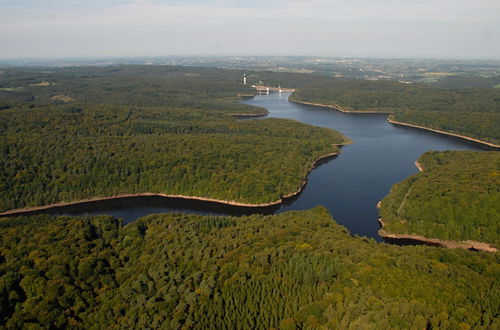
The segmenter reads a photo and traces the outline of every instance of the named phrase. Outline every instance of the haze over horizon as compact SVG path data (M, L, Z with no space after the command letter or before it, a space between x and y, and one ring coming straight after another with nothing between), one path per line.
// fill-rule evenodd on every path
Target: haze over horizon
M492 0L467 1L463 0L421 0L409 3L393 0L356 0L352 1L312 0L229 1L177 0L166 1L152 0L89 0L84 3L74 0L63 1L49 0L22 0L14 1L0 0L0 59L33 58L163 56L174 55L290 55L346 57L380 57L482 59L500 59L500 2Z

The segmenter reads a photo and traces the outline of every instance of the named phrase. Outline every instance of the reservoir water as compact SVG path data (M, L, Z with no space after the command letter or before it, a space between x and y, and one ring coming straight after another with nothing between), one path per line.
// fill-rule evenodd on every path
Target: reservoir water
M342 148L340 155L315 169L309 174L307 186L297 200L288 205L283 205L278 211L309 209L319 204L327 207L336 221L349 229L351 233L375 238L381 240L377 233L379 229L377 204L389 191L391 186L418 171L414 163L420 155L429 150L487 150L487 147L461 139L418 129L393 125L386 121L386 114L360 114L344 113L331 109L306 105L295 104L287 101L289 94L259 95L243 103L267 108L270 112L269 117L292 119L317 126L332 128L351 138L353 143Z
M376 204L386 195L393 184L417 172L414 162L424 152L430 150L488 150L487 147L466 140L412 128L395 126L387 122L385 114L350 114L319 107L292 103L288 101L289 94L256 95L242 103L268 108L269 113L268 117L293 119L305 123L334 129L351 138L354 144L343 147L340 155L321 164L310 173L306 187L300 195L279 206L268 209L244 209L208 203L149 197L131 198L90 203L50 210L50 214L86 215L108 214L121 218L128 222L149 214L173 211L203 214L222 214L239 215L257 212L268 213L308 209L320 205L325 206L337 222L347 227L352 234L367 236L382 241L377 232L379 228Z

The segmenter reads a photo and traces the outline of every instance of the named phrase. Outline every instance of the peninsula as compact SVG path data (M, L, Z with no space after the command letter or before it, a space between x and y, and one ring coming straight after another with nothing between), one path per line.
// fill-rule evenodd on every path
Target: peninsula
M454 248L463 248L496 252L500 243L498 239L498 216L500 209L500 196L496 191L500 185L500 154L495 152L444 151L446 152L428 152L421 156L416 164L421 172L393 186L390 192L379 205L380 209L380 236L395 239L405 239Z
M396 125L411 127L425 130L430 131L437 133L456 137L468 140L477 143L485 145L493 148L500 149L500 145L474 138L459 134L444 131L422 126L412 124L398 121L392 119L390 115L387 119L389 123Z
M389 122L396 124L410 126L462 138L496 148L500 148L500 102L500 89L472 88L465 91L433 87L419 84L406 84L395 81L370 81L362 80L330 79L316 84L312 83L295 90L289 99L293 102L325 107L348 113L390 113Z
M8 210L0 213L0 217L11 217L21 215L28 215L31 213L56 209L64 207L103 201L108 200L128 199L134 197L160 197L170 199L178 199L200 201L226 205L245 208L266 208L278 205L282 203L286 200L300 194L307 183L307 176L316 166L320 162L334 157L339 154L336 152L318 157L311 165L298 189L292 192L284 194L280 199L274 201L261 203L245 203L229 200L223 200L205 197L170 194L148 192L132 194L123 194L111 196L89 198L76 201L64 202L60 202L48 205L30 207ZM336 148L343 145L335 145Z
M239 82L240 72L236 70L178 67L149 67L123 66L110 71L104 67L62 69L55 73L47 73L41 69L12 69L3 76L18 77L8 83L23 86L22 91L0 91L0 98L7 102L0 114L0 123L2 131L0 172L3 176L0 186L0 210L4 216L100 200L152 195L206 201L244 207L263 207L280 204L284 198L298 194L306 182L307 175L318 159L335 155L339 152L339 146L350 142L348 138L335 131L284 119L238 120L233 116L263 116L268 110L239 103L239 96L252 93L254 89ZM58 84L27 84L35 77L43 77L42 81L58 80ZM71 101L54 100L51 95L63 93L71 96ZM25 102L31 95L36 95L36 101ZM150 85L157 80L163 82Z

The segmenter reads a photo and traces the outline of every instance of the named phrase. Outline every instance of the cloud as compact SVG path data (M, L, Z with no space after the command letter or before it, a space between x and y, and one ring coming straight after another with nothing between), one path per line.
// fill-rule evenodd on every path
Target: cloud
M47 0L38 2L32 1L21 1L15 6L7 7L2 12L2 25L20 24L21 23L34 25L51 23L84 26L88 24L100 25L119 24L193 22L202 22L270 19L282 20L309 19L326 21L333 20L349 21L368 20L428 21L476 23L499 22L500 2L484 0L474 2L461 0L424 0L411 2L387 0L354 0L350 1L328 0L300 0L284 1L280 0L230 1L225 0L215 1L166 1L144 0L114 1L65 1L65 2ZM1 9L5 1L1 1Z

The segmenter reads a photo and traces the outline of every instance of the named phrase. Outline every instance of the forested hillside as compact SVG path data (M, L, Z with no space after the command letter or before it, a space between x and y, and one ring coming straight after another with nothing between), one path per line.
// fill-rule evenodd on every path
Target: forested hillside
M393 186L390 193L381 203L380 213L385 225L383 229L391 233L420 235L430 238L438 238L448 240L471 240L490 243L500 248L500 229L499 225L500 213L500 152L480 152L454 151L436 152L426 152L418 161L425 170Z
M234 113L261 113L265 110L236 103L238 93L246 93L250 89L239 82L239 72L226 70L167 67L122 67L118 68L69 68L47 73L39 70L5 71L0 77L3 90L0 94L0 133L0 210L4 210L127 193L147 192L196 196L250 203L262 203L274 201L299 189L314 159L340 150L332 144L344 144L348 139L333 131L286 120L275 119L240 121L226 115Z
M363 111L386 112L392 113L391 118L395 120L472 137L496 144L500 144L500 89L446 89L414 84L407 84L391 81L380 81L346 80L338 79L318 84L313 84L302 87L292 95L291 100L324 104L351 111Z
M221 108L230 112L241 111L254 112L258 109L236 103L221 103L220 100L235 99L236 94L252 94L253 90L249 85L262 83L270 85L297 88L313 83L318 83L329 79L320 76L290 73L258 72L195 67L163 66L139 66L74 67L37 69L23 68L2 69L0 76L0 100L4 106L17 101L22 102L62 103L69 102L109 104L125 106L147 106L194 107L202 109ZM243 73L247 73L248 85L243 85Z
M461 89L468 88L499 88L495 86L500 85L500 76L496 75L489 77L474 76L464 75L451 75L442 77L435 82L430 84L436 87Z
M389 329L412 328L494 329L499 327L499 282L500 274L498 254L422 247L402 247L378 244L371 240L350 236L345 229L334 222L324 208L317 208L307 211L288 212L272 216L256 215L238 218L172 214L152 215L125 226L111 217L78 218L37 216L0 220L0 289L1 325L7 328L149 328L308 329L323 326L330 328L368 328Z
M110 104L118 106L154 106L187 107L195 106L205 109L227 107L245 108L251 111L249 107L237 104L223 104L217 101L223 98L234 98L237 93L252 93L251 87L241 84L242 71L233 70L222 70L210 68L191 68L171 66L112 66L110 67L77 67L42 69L19 68L15 69L4 69L0 77L0 99L5 103L18 101L25 102L54 103L62 103L74 101L81 103L104 104Z

